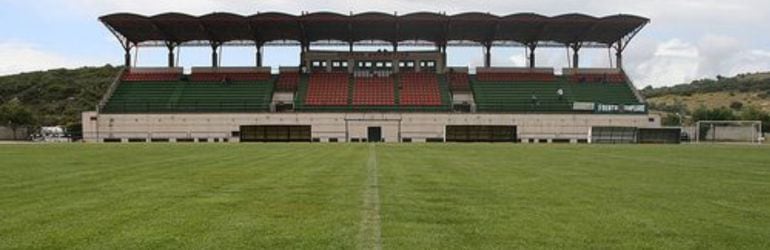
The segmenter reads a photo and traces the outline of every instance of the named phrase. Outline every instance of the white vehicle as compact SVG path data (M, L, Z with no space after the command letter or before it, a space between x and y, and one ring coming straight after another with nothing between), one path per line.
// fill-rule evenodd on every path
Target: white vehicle
M65 127L59 126L45 126L40 128L39 133L32 135L32 140L38 142L69 142L72 140L67 136Z

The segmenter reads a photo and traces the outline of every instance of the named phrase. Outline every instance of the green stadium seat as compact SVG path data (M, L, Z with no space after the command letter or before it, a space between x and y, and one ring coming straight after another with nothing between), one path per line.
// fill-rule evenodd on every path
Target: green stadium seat
M200 112L262 112L269 111L269 105L272 97L273 85L272 81L250 82L233 82L229 83L215 82L192 82L177 81L173 82L121 82L102 111L108 113L133 113Z
M565 77L552 81L507 81L503 82L489 81L473 81L472 85L477 109L482 112L545 112L562 113L575 112L572 108L573 102L587 102L607 104L635 104L639 103L632 89L626 83L575 83L572 78ZM564 94L560 97L556 92L561 88Z

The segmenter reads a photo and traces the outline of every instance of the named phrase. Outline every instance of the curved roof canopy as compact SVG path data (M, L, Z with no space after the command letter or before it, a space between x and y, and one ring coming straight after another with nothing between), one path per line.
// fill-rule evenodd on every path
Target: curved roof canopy
M427 12L420 12L401 15L374 12L346 15L329 12L307 13L299 16L274 12L267 12L248 16L226 13L214 13L198 17L179 13L167 13L149 17L130 13L120 13L103 16L99 18L126 46L145 45L202 45L243 43L256 44L307 44L333 40L339 44L366 41L383 41L388 43L427 42L442 45L479 45L505 44L546 46L553 45L580 44L584 46L608 46L620 41L628 41L650 21L646 18L630 15L617 15L602 17L595 17L582 14L570 14L548 17L531 13L521 13L503 16L474 12L451 15Z

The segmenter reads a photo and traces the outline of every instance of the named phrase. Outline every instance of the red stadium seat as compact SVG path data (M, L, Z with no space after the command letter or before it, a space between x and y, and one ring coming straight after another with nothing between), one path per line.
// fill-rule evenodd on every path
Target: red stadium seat
M280 73L279 78L276 85L276 90L279 91L295 91L297 90L300 79L300 74L297 72L284 72Z
M225 80L236 81L264 81L269 80L271 76L269 73L251 72L203 72L199 73L193 72L190 77L191 81L202 82L213 82Z
M160 82L179 81L181 77L181 73L173 72L127 72L122 76L121 80L128 82Z
M353 105L364 106L390 106L395 105L395 99L393 79L390 77L364 77L360 78L356 78L354 88Z
M571 82L580 83L625 83L625 78L622 74L612 73L603 74L595 73L589 74L576 74L571 76L570 79Z
M449 86L452 91L469 91L471 90L469 81L469 77L467 73L463 73L456 72L452 73L448 73L450 84Z
M432 73L403 73L401 76L400 104L404 106L438 106L442 105L441 95L437 75Z
M341 106L348 105L348 74L344 73L316 73L310 75L309 80L305 104L311 106Z
M486 72L482 73L478 73L476 78L480 81L501 82L511 82L522 81L526 82L539 81L546 82L555 81L556 79L555 75L550 73L538 73L536 72L528 73L500 72Z

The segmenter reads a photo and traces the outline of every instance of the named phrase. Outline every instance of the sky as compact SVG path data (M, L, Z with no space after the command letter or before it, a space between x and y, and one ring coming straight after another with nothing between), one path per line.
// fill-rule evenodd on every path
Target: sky
M451 14L474 11L503 15L521 12L531 12L551 16L572 13L582 13L600 17L617 14L632 14L650 18L651 22L634 38L624 54L624 68L637 86L667 86L720 75L729 76L741 73L770 71L770 0L586 0L580 1L560 0L519 1L507 0L440 1L434 0L328 0L302 1L268 0L253 1L239 0L40 0L33 1L0 0L0 75L56 68L74 68L84 66L121 65L123 60L123 51L115 37L97 20L99 16L119 12L132 12L149 16L166 12L182 12L198 16L214 12L230 12L247 15L259 12L277 11L295 14L305 11L332 11L342 13L376 11L390 13L406 13L418 11L444 12ZM448 50L448 65L476 67L484 63L481 47L450 48ZM276 67L297 65L299 60L299 48L266 48L264 64ZM525 52L523 48L493 48L492 66L525 66ZM538 49L538 66L561 68L568 65L567 49ZM180 64L185 67L210 65L210 50L206 48L183 48L180 53ZM253 48L224 48L222 66L253 65ZM582 49L580 67L610 67L608 49ZM167 51L162 48L141 48L138 53L138 66L164 66Z

